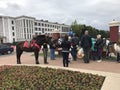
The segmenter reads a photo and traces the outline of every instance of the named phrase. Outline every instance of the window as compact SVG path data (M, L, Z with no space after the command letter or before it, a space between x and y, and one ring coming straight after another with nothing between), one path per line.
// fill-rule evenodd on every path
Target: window
M37 28L34 29L37 31Z
M13 42L15 42L15 38L13 38Z
M45 23L45 28L47 26Z
M37 22L35 22L35 25L37 25Z
M41 31L41 28L39 28L39 31Z
M11 23L14 24L14 21L12 19Z
M12 30L14 30L14 26L12 26Z
M27 33L29 33L28 28L27 29Z
M24 34L25 40L26 38L26 34Z
M38 35L37 31L35 34L36 35Z
M31 38L31 33L30 35L30 40Z
M38 23L38 26L40 26L40 23Z
M29 39L29 33L27 36L27 39Z
M42 25L43 26L44 26L43 22Z
M23 19L24 26L25 28L25 19Z
M24 33L26 33L26 28L24 28Z
M42 33L44 33L44 28L42 28Z
M30 32L28 33L31 33L31 29L29 30Z
M26 20L27 28L28 26L28 20Z
M15 36L14 31L13 34L12 32L13 36Z

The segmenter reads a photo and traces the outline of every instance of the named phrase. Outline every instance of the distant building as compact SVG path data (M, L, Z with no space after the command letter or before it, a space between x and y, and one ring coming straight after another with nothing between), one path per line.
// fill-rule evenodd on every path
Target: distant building
M68 25L62 24L56 23L58 22L52 23L54 22L50 22L47 20L36 20L36 18L27 16L12 17L8 16L0 16L0 43L3 43L10 42L10 43L18 41L23 41L28 40L28 41L32 39L32 36L36 34L38 35L42 34L46 34L51 35L53 30L55 29L59 30L61 36L62 33L63 34L68 34L70 29L70 26Z

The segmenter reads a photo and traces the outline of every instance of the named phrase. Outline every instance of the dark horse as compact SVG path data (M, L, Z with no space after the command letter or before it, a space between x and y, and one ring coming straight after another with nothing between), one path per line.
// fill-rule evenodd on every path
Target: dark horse
M30 40L32 41L28 43L27 41L19 42L16 46L16 52L17 60L17 64L21 64L21 59L20 61L21 54L24 52L22 51L30 52L34 52L35 58L36 62L35 60L36 64L39 64L38 58L39 56L39 52L41 48L41 44L42 45L47 42L47 37L44 35L39 35L37 36L32 40ZM27 45L28 46L25 45L26 43Z

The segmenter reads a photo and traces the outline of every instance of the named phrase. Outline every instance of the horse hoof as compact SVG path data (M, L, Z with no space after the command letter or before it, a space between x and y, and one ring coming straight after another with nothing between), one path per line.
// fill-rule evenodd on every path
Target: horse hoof
M50 64L48 62L44 62L44 64Z
M36 64L41 64L38 62L36 62Z
M120 61L116 61L119 63L120 63Z
M16 64L20 64L22 63L18 63Z

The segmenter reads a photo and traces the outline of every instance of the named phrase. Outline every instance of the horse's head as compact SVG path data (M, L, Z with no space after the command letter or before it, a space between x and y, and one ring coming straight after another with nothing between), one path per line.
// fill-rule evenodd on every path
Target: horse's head
M42 44L47 43L47 39L46 35L39 35L37 36L36 37L36 43L39 45L44 45Z

